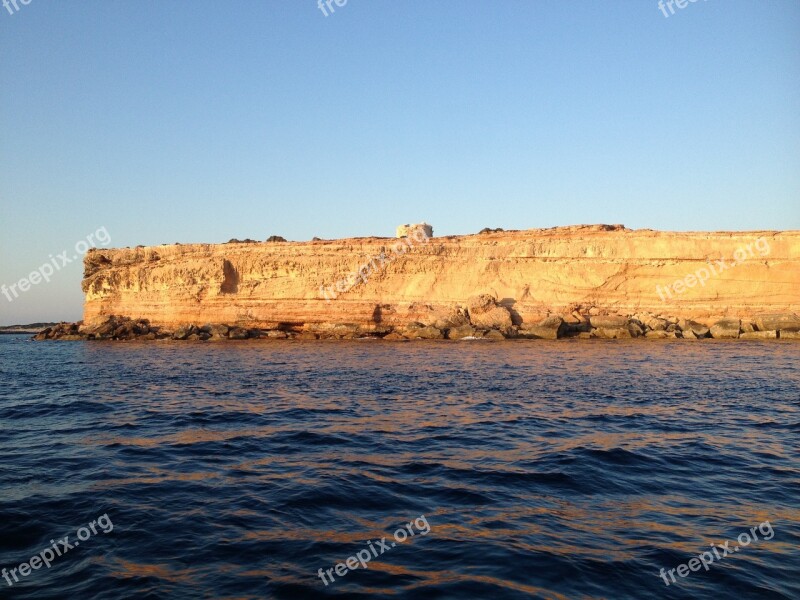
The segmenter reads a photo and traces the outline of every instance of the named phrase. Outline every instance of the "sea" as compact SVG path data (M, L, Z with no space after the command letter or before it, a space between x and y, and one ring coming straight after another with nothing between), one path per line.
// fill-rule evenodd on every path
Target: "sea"
M0 599L302 599L306 598L455 599L593 599L800 598L800 344L794 342L593 340L525 341L250 341L219 343L165 342L32 342L27 335L0 337Z

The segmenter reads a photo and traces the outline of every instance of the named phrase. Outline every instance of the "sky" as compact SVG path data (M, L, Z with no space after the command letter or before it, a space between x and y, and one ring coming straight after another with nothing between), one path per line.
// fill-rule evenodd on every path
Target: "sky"
M393 235L396 224L427 221L438 235L474 233L485 227L519 229L590 223L621 223L630 228L673 230L739 230L800 229L800 3L796 0L704 0L661 10L656 0L461 0L354 0L320 11L316 0L177 1L23 0L0 10L0 284L10 285L51 263L54 273L10 300L0 294L0 324L81 319L81 258L89 234L113 247L253 239L281 235L290 240Z

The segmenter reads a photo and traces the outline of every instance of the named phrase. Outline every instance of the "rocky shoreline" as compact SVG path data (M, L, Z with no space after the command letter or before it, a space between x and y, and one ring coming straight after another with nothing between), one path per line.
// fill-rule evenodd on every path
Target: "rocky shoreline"
M401 325L383 325L378 321L366 325L353 323L328 323L280 324L272 328L257 328L231 324L187 324L173 329L153 324L144 318L135 319L112 315L99 325L87 326L82 323L62 323L42 330L32 338L37 341L52 340L78 341L83 340L145 341L166 340L210 341L262 339L267 340L310 340L375 338L392 341L415 340L444 340L482 339L489 340L522 339L683 339L800 340L800 317L793 313L755 315L749 318L724 318L709 324L667 315L639 314L635 315L603 314L593 308L590 314L573 313L565 316L551 315L532 325L515 323L511 312L491 297L483 295L473 299L467 308L456 309L451 313L426 322L416 321Z

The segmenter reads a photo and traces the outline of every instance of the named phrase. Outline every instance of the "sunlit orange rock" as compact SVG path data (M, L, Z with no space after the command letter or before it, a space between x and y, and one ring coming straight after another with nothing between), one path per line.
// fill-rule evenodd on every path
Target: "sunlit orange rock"
M800 312L800 231L708 232L665 232L600 225L563 227L432 238L399 254L393 250L396 238L362 238L305 242L166 245L125 249L94 249L85 256L85 324L98 325L112 314L150 320L154 325L176 327L189 323L223 323L245 327L298 327L313 331L320 327L343 325L365 331L411 324L461 326L470 300L488 294L497 304L482 306L486 319L525 328L553 315L575 320L574 315L638 315L642 322L672 315L710 325L721 319ZM390 255L392 259L382 262L375 257Z

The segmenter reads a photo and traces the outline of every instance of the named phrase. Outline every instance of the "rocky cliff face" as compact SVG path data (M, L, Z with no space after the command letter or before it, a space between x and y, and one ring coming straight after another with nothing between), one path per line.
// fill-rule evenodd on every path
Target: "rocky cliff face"
M412 322L441 327L462 327L470 316L498 329L531 327L552 314L575 320L578 315L673 315L709 324L724 317L749 317L761 313L790 313L800 311L800 231L722 232L679 233L626 229L620 226L577 226L560 228L419 239L365 238L326 241L173 245L124 249L95 249L86 254L83 287L86 294L84 320L87 326L102 324L110 315L121 315L172 328L191 323L224 323L246 327L310 330L351 323L365 330L405 326Z

